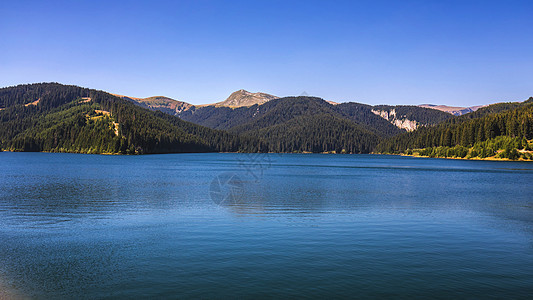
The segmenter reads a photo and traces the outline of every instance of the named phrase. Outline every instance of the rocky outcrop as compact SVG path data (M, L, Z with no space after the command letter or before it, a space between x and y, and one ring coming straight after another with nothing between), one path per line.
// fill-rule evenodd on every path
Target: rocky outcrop
M405 117L406 116L398 116L395 109L389 110L391 111L385 110L376 110L372 109L371 111L375 114L387 120L397 127L408 131L413 131L417 129L420 125L416 120L410 120Z

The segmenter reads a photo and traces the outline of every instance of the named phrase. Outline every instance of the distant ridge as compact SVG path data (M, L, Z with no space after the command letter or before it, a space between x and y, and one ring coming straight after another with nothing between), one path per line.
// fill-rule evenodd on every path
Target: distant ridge
M146 98L140 98L122 95L112 94L123 99L131 101L140 106L152 110L158 110L173 115L178 115L186 111L196 107L197 108L209 106L238 108L236 107L248 107L256 104L260 105L274 99L278 99L279 97L260 92L254 93L249 92L243 89L234 92L225 100L220 102L209 104L199 105L195 105L163 96L154 96Z
M158 110L172 115L176 115L193 107L193 105L186 102L176 100L168 97L160 96L156 96L145 98L138 98L121 95L113 94L113 95L121 98L127 100L131 101L140 106L152 110Z
M421 107L433 109L434 109L446 112L454 115L457 116L463 115L477 110L480 108L487 106L488 105L483 105L467 107L455 107L443 105L426 104L422 104L417 106Z

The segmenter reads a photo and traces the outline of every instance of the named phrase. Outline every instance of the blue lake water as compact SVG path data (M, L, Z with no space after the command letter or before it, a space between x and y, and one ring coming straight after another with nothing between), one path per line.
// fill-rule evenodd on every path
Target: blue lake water
M2 152L0 159L0 297L41 299L120 298L294 298L377 298L532 298L533 289L533 163L450 160L371 155L259 154L183 154L127 156Z

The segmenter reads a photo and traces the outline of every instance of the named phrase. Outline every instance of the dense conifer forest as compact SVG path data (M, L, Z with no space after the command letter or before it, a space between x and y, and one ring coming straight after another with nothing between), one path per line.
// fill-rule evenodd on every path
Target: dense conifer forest
M398 135L382 142L376 147L375 152L379 153L402 154L415 154L433 157L480 158L492 157L496 158L523 159L531 159L531 141L533 137L533 97L523 102L494 104L469 114L450 119L436 126L421 128L413 132Z
M215 106L206 106L194 107L175 115L182 119L212 128L227 130L238 133L254 129L258 129L283 123L297 117L326 114L350 121L364 127L380 136L389 137L405 132L388 121L372 112L376 109L396 110L398 115L405 119L415 120L424 125L434 125L453 117L451 114L436 110L414 106L373 106L354 102L335 104L329 103L320 98L299 96L301 97L287 97L271 100L261 105L235 108Z
M0 121L1 125L0 142L2 149L14 151L41 151L91 153L120 153L125 154L144 153L258 151L256 142L218 130L211 129L184 121L160 112L153 112L137 106L128 101L100 91L52 83L24 85L0 89Z
M0 89L0 149L11 151L35 151L122 154L198 152L309 152L406 154L435 157L532 159L533 121L533 97L524 102L502 103L491 105L459 117L436 110L411 106L373 106L357 103L345 103L334 105L316 97L287 97L272 100L264 104L238 108L220 107L193 107L178 117L158 111L151 111L127 100L102 91L53 83L42 83L15 86ZM416 120L420 125L416 131L408 132L395 126L391 122L376 114L376 110L383 111L394 110L396 115L412 120ZM184 120L193 120L200 125Z
M261 126L252 123L243 125L241 130L224 131L197 125L158 111L152 111L138 106L129 101L101 91L53 83L22 85L0 89L0 144L2 149L12 151L34 151L125 154L196 152L329 152L367 153L381 140L379 136L364 126L330 115L330 110L320 108L325 101L318 99L299 99L300 105L282 105L268 111L260 122ZM306 113L308 106L317 110L312 114L323 113L320 118L297 118L311 115ZM275 127L287 121L292 121L288 126ZM280 131L281 127L288 132ZM302 136L296 133L307 134Z

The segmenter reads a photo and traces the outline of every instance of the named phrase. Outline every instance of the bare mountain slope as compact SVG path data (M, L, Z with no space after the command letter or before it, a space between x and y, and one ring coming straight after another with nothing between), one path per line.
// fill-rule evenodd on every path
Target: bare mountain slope
M425 104L421 104L423 105L417 105L420 107L429 108L438 110L442 111L458 116L473 112L480 108L487 106L488 105L483 105L467 107L455 107L443 105Z
M242 89L233 93L225 100L221 102L214 104L216 106L239 107L247 106L251 106L257 104L261 105L271 100L279 98L269 94L263 93L257 92L259 93L252 93Z
M193 105L185 102L162 96L156 96L145 98L138 98L120 95L114 95L116 96L133 102L142 107L152 110L158 110L169 114L174 115L178 114L191 108Z

